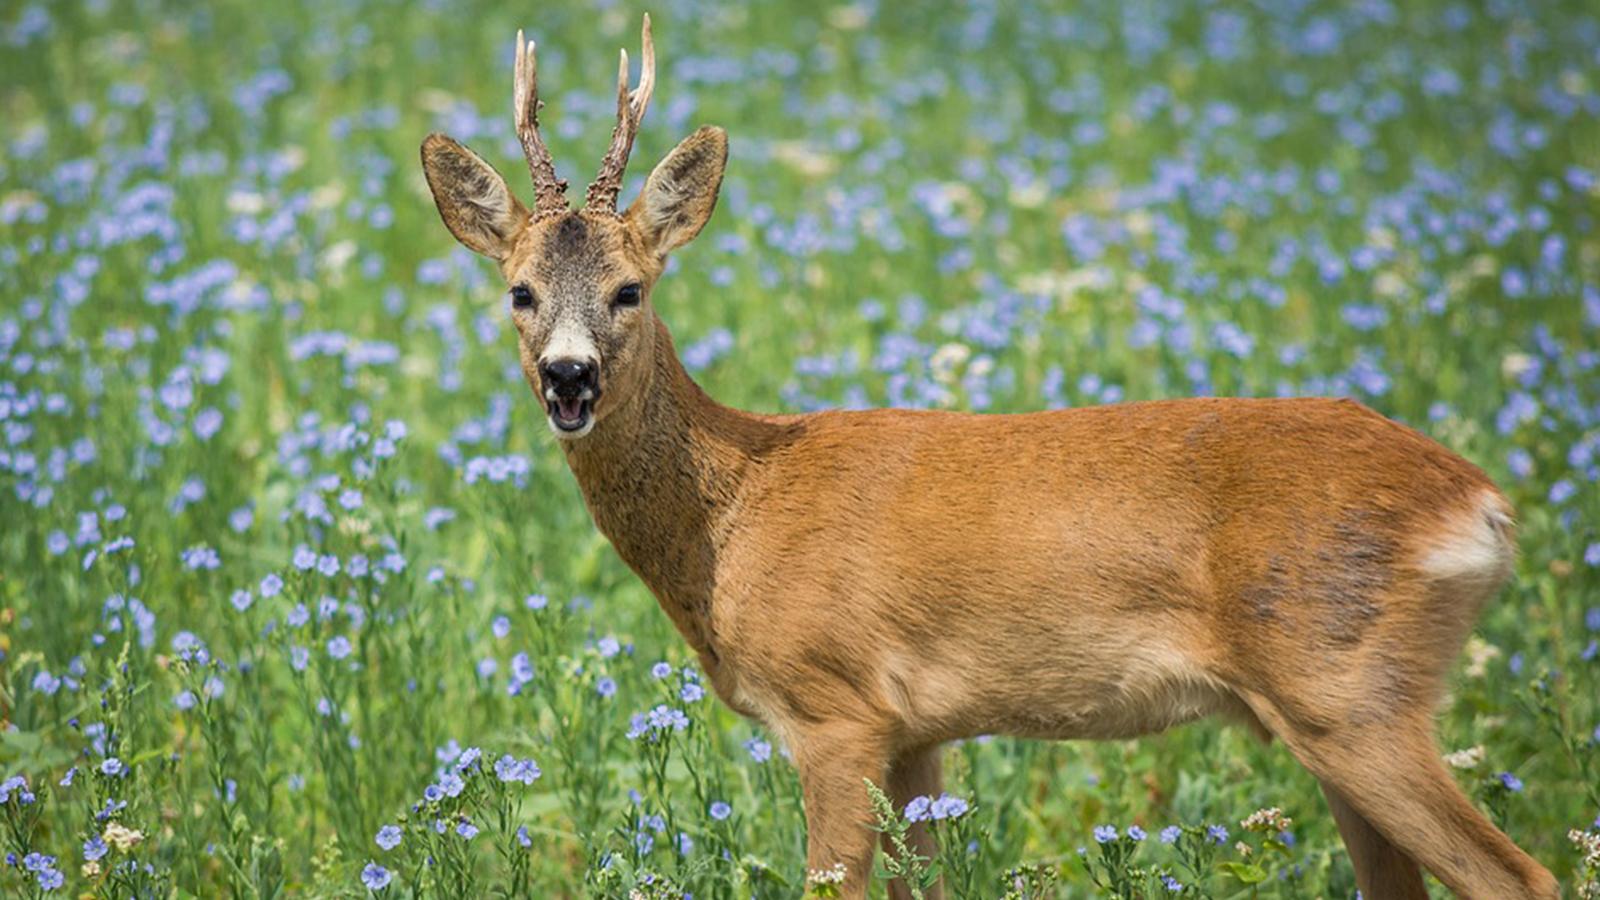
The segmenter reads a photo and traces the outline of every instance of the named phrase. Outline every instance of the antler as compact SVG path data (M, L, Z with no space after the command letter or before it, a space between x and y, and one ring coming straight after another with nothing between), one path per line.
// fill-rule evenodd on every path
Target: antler
M525 41L521 29L517 31L514 71L514 117L517 134L525 155L535 187L535 206L534 215L536 219L565 212L568 208L565 192L568 182L557 177L551 156L538 131L538 110L543 104L537 97L537 75L534 41Z
M641 79L637 88L630 92L628 88L628 57L625 49L621 51L618 84L617 123L614 129L610 147L602 161L598 176L586 191L586 208L615 213L622 180L631 148L653 91L655 76L655 58L649 16L647 12L643 18Z

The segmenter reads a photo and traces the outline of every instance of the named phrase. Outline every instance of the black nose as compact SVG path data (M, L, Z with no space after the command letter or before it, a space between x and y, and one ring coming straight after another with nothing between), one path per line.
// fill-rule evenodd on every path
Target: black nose
M540 363L540 374L546 388L563 397L576 397L587 390L592 392L596 386L597 368L589 361L574 359L557 359Z

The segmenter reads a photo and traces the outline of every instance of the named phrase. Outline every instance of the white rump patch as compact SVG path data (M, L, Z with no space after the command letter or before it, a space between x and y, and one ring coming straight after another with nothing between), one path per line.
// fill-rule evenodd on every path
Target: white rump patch
M1438 580L1465 580L1497 584L1509 574L1515 558L1514 521L1510 508L1497 492L1485 490L1475 504L1450 514L1435 533L1424 540L1419 566L1425 575Z

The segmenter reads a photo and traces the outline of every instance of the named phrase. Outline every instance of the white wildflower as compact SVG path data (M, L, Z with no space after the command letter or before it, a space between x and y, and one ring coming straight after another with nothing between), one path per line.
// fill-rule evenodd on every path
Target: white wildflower
M845 864L837 863L829 869L810 870L807 877L807 887L813 887L827 885L843 885L847 874Z
M1275 807L1258 810L1240 822L1245 830L1268 832L1280 832L1289 830L1292 825L1292 819L1284 815L1280 809Z
M1501 649L1486 642L1479 637L1475 635L1470 637L1465 648L1468 661L1464 671L1467 676L1474 678L1481 678L1485 676L1488 664L1502 655Z
M141 832L126 827L116 822L112 822L106 828L102 836L104 841L116 849L125 852L142 842L144 836Z
M1481 744L1472 747L1461 749L1445 754L1443 758L1444 762L1452 768L1466 770L1474 769L1483 762L1485 755L1485 749Z

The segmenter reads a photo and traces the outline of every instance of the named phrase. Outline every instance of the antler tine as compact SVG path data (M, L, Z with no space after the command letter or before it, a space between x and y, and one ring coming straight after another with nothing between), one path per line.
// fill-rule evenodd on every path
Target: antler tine
M655 78L655 58L649 14L644 15L642 30L641 76L639 86L631 92L628 88L628 58L625 48L620 54L618 89L617 124L614 128L610 147L602 161L599 173L586 192L586 208L615 213L622 178L637 131L653 93Z
M544 104L537 98L536 44L532 41L524 41L523 31L519 29L516 38L516 53L514 67L514 118L517 134L529 167L535 190L535 218L542 218L566 211L568 206L565 196L567 182L557 177L551 156L538 131L538 110Z
M639 86L631 93L630 98L634 118L641 121L652 97L655 80L655 54L649 14L645 13L643 17L642 34L641 74Z

